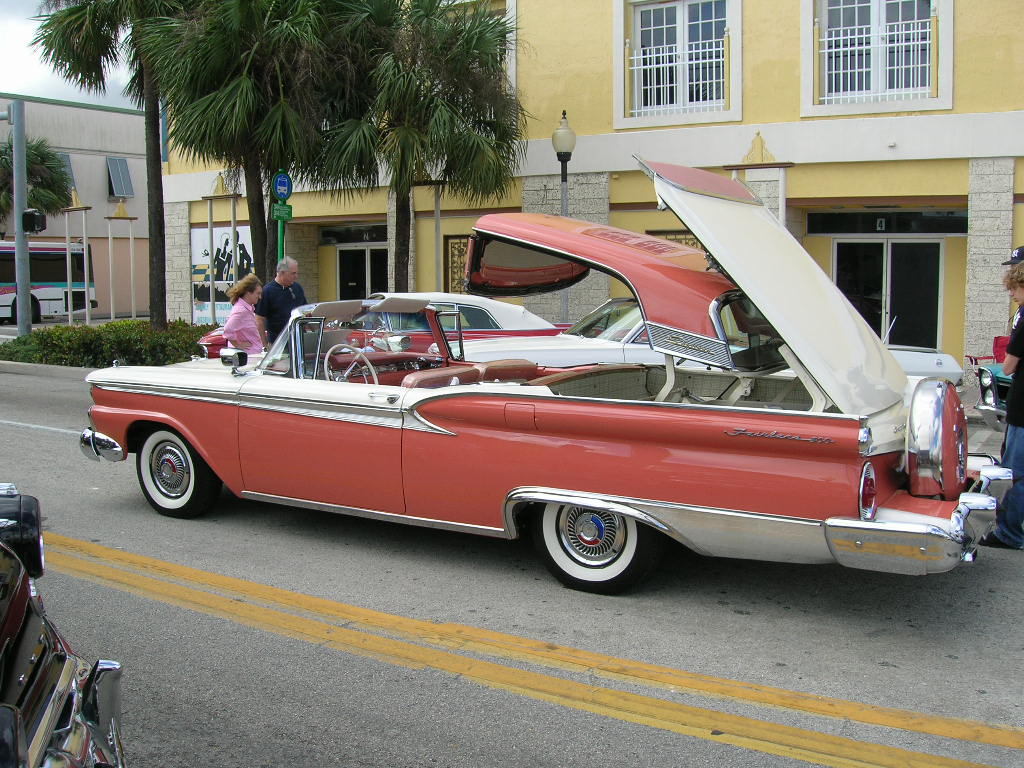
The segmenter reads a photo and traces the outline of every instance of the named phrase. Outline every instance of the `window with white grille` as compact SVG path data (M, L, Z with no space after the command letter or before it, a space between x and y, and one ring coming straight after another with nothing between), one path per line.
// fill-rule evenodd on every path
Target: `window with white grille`
M933 66L935 45L932 6L931 0L823 0L819 29L818 47L823 81L820 91L820 104L835 104L906 100L932 96Z
M726 108L728 88L727 78L728 66L727 0L677 0L673 2L639 4L634 7L633 38L629 46L629 70L632 94L632 102L629 114L635 117L721 110Z

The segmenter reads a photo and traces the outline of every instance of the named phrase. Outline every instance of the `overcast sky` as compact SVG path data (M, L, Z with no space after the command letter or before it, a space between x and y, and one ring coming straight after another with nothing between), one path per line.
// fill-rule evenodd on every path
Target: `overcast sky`
M41 61L37 51L30 44L36 33L39 22L32 19L39 14L39 2L35 0L0 0L0 35L3 60L0 70L0 92L120 107L135 108L121 93L128 76L122 71L114 71L107 76L107 92L102 95L85 92L66 82Z

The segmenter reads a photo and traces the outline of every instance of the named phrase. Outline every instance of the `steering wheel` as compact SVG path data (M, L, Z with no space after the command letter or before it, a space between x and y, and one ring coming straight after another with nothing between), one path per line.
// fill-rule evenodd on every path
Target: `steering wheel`
M377 373L374 367L363 352L346 344L340 343L331 346L324 356L324 379L328 381L332 380L333 371L330 366L330 357L337 351L349 352L355 356L352 362L341 375L341 378L347 378L359 364L364 369L363 376L365 382L366 376L365 370L369 372L375 386L379 384Z

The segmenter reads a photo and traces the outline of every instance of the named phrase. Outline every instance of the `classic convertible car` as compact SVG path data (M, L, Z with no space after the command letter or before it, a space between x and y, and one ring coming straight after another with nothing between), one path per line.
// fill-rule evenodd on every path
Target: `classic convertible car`
M0 483L0 583L4 584L0 608L0 645L3 649L0 688L0 766L15 768L91 768L102 766L121 768L125 765L120 735L120 664L103 659L91 664L75 653L47 617L35 583L45 570L40 508L37 498L19 493L12 483Z
M523 358L471 363L453 356L436 310L408 298L320 303L296 309L286 331L257 365L248 367L244 351L224 350L230 371L207 359L160 368L116 367L90 373L92 425L79 438L85 455L117 461L134 452L142 492L157 512L182 518L200 514L216 501L221 484L243 498L508 538L528 530L553 575L569 586L600 592L619 591L649 573L671 539L702 555L802 563L837 563L854 568L906 574L938 573L972 560L1009 484L1008 473L986 457L967 457L966 419L956 391L948 380L909 380L880 340L808 255L744 185L704 171L648 162L658 195L709 250L713 271L691 269L695 251L674 242L597 224L537 214L492 214L477 221L467 261L467 287L472 294L508 296L565 288L600 269L632 289L660 364L598 364L554 369ZM399 338L366 338L358 319L367 312L417 313L434 334L438 355L414 352ZM438 490L438 467L467 466L474 471L456 476L457 489Z

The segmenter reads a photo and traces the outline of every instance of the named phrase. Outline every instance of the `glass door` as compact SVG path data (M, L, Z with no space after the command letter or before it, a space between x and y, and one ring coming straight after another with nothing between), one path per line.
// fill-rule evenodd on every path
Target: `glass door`
M937 241L913 241L889 239L863 241L836 241L834 276L836 284L877 334L891 344L928 347L937 347L940 328L941 244Z
M375 292L383 292L388 290L388 252L386 246L340 246L338 250L338 299L361 299Z

